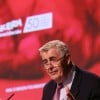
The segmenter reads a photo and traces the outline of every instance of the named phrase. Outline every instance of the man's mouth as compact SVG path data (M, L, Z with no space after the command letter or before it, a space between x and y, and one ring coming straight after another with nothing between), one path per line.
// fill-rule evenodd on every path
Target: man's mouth
M51 75L55 75L58 71L59 70L57 70L49 72Z

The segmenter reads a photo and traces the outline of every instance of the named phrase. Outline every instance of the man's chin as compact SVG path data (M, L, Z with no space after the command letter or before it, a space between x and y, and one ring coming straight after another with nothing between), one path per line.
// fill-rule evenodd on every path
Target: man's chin
M59 79L55 76L51 76L51 79L55 81L57 81Z
M60 80L58 77L52 77L50 78L58 83Z

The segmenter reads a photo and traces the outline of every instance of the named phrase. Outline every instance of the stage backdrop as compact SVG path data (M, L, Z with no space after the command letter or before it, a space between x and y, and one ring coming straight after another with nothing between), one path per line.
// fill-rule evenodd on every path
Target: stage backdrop
M67 44L68 44L70 50L71 58L75 64L76 64L81 68L92 72L100 76L100 0L0 0L0 100L6 100L11 97L11 100L41 100L42 93L42 89L45 84L49 79L45 72L43 70L40 59L38 50L40 46L47 42L51 40L58 39L63 41Z

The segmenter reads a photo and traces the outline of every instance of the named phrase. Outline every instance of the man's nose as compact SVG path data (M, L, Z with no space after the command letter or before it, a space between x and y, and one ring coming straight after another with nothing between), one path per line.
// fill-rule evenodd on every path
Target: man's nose
M51 61L48 61L50 62L46 65L49 67L53 67L53 65Z
M52 66L51 64L48 68L48 72L49 70L51 72L54 68L53 64Z
M49 59L47 63L48 66L52 66L52 63Z
M47 69L53 69L54 66L53 65L51 61L50 60L47 64Z

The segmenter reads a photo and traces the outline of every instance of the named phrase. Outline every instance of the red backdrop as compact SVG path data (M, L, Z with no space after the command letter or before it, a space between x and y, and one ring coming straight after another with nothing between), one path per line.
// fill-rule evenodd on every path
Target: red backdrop
M10 99L13 100L41 100L42 90L42 88L44 85L48 80L49 79L43 70L40 62L40 58L38 52L38 48L43 44L48 41L55 39L59 39L63 41L67 44L68 44L73 62L79 66L79 67L87 70L98 75L100 75L100 5L100 0L58 0L23 0L24 1L18 0L0 0L0 100L5 100L14 93L14 96Z

